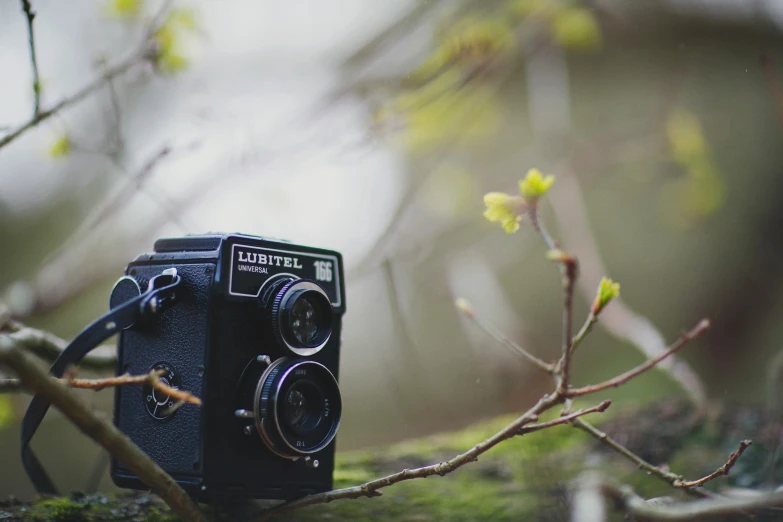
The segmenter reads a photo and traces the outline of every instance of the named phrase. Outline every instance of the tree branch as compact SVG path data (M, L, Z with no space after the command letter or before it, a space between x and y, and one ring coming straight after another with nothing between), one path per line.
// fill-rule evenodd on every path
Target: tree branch
M68 345L66 341L49 332L28 327L16 321L9 321L5 328L12 333L4 333L0 336L7 336L20 347L48 361L54 361ZM96 370L114 369L116 364L116 350L110 346L101 346L80 361L80 367Z
M572 421L573 425L591 435L600 442L609 447L635 464L641 469L662 479L672 485L676 482L683 482L683 477L654 465L646 461L624 446L613 439L606 433L602 431L581 419L577 418Z
M590 413L603 412L611 405L611 401L605 400L598 405L590 408L582 409L549 421L527 425L519 430L518 434L522 434L534 431L538 431L550 427L569 423L575 419Z
M572 333L573 313L573 297L575 284L578 272L578 267L576 258L569 256L565 256L560 262L563 282L564 303L562 333L562 354L556 368L560 373L558 381L558 390L563 391L567 390L570 382L570 364L573 348L573 337Z
M579 331L574 337L572 341L570 352L572 356L577 348L590 332L592 328L598 321L598 317L591 311L588 316L585 322Z
M25 387L46 398L83 432L102 446L127 467L155 493L163 499L175 512L186 520L201 521L206 520L198 506L173 479L109 421L99 416L80 401L76 395L65 386L51 378L32 360L9 335L0 336L0 364L6 365L17 374Z
M5 393L17 393L25 391L21 384L21 382L19 379L9 378L0 378L0 394Z
M145 57L147 50L145 49L141 52L137 51L124 60L109 68L99 77L92 82L73 94L64 98L50 109L39 111L28 121L20 126L12 130L0 139L0 149L9 144L26 132L65 108L78 103L85 99L91 94L101 88L109 81L125 73L139 63Z
M28 33L30 57L33 75L33 82L34 104L33 117L37 116L40 111L40 99L41 87L35 47L34 33L33 28L33 23L36 13L33 9L29 0L21 0L22 10L26 16Z
M97 379L64 378L55 380L62 384L72 388L85 389L91 389L97 392L106 388L128 385L149 384L162 393L181 402L201 406L201 399L188 392L171 387L159 379L159 371L152 371L148 374L135 376L127 374L105 378ZM0 393L26 391L19 379L0 379Z
M739 458L752 443L750 440L744 440L739 443L739 447L735 452L731 453L726 463L725 463L714 472L697 480L691 481L675 481L672 486L679 488L690 488L699 487L712 480L722 475L724 476L728 474L730 470Z
M657 357L642 364L633 369L613 378L598 384L585 386L580 388L573 388L566 391L569 397L576 397L595 393L610 388L619 386L631 380L641 374L649 370L671 355L678 351L689 342L700 335L709 328L710 324L709 319L702 319L696 326L689 331L685 333L666 351Z
M539 415L556 405L562 403L564 398L556 393L541 398L532 408L494 435L466 451L445 462L413 469L407 469L360 485L307 496L300 499L284 503L261 513L253 522L260 522L303 507L345 499L354 499L365 497L381 496L379 490L403 481L437 475L443 476L468 463L476 461L478 457L498 444L518 434L525 427L536 421ZM551 423L541 423L539 430L548 427ZM602 408L603 404L595 408Z
M472 320L478 327L500 344L516 355L520 355L546 372L552 374L554 371L554 365L546 362L527 351L520 345L507 337L493 325L477 315L475 311L468 301L464 299L457 299L456 304L457 308L468 318Z
M0 149L14 141L26 132L56 114L62 110L78 103L116 78L123 75L138 64L154 58L154 50L150 44L160 23L163 13L171 6L168 0L153 19L138 48L125 59L104 70L100 76L74 93L63 98L49 109L41 110L39 104L39 97L36 95L36 109L32 119L13 129L0 139ZM37 66L35 62L34 45L32 38L32 22L31 15L28 15L28 24L30 35L30 44L34 69L34 73L37 79ZM28 13L29 0L21 0L23 4L23 10ZM38 95L40 92L40 85L38 85Z
M161 381L159 377L159 372L152 371L148 374L135 376L127 374L101 379L82 379L70 378L64 380L64 384L74 388L87 389L91 389L97 391L110 387L129 385L145 384L148 383L163 394L180 401L198 406L202 405L201 399L186 391L177 389L170 386Z
M593 302L595 289L602 276L607 272L591 227L580 185L575 175L566 164L555 170L557 175L557 185L548 193L563 242L569 246L569 251L578 256L580 261L580 275L579 286L582 294L589 304ZM650 359L657 357L666 350L666 342L662 335L648 319L637 314L626 305L621 298L615 298L610 309L602 311L601 324L611 335L629 342ZM706 401L706 394L702 382L692 369L686 362L672 358L662 365L691 397L697 406L703 407Z

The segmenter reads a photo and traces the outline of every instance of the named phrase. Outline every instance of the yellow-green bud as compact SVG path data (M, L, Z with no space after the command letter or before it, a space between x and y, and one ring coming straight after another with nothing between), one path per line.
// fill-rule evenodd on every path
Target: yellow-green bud
M548 175L544 176L538 169L533 168L528 171L525 177L519 183L519 188L520 192L527 202L531 202L535 201L545 194L551 187L555 180L554 175Z
M53 158L60 158L68 156L70 154L72 147L72 142L67 134L62 134L57 140L53 142L49 149L49 155Z
M518 230L522 215L526 210L526 206L524 200L517 196L511 196L507 194L499 192L491 192L484 195L484 202L487 208L483 214L485 218L491 222L499 222L507 233L513 233Z
M620 292L620 284L612 281L610 278L603 277L600 282L591 310L593 315L597 316L611 300L619 296Z

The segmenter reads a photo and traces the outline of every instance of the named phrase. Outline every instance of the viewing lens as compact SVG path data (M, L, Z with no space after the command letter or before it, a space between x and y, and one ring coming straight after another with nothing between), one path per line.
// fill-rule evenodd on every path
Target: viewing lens
M333 309L330 299L322 287L312 281L300 279L296 280L281 281L269 289L263 298L267 306L271 306L271 326L275 339L296 355L307 357L315 354L325 347L332 334Z
M305 294L298 298L294 304L291 313L292 320L291 327L293 333L295 337L303 346L311 346L317 338L319 333L320 313L316 304L315 306L309 297Z

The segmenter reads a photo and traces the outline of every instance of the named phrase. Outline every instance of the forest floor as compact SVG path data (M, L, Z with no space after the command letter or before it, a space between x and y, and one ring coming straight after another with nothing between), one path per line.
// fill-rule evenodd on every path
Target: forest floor
M467 465L446 476L403 482L383 490L383 497L341 501L309 507L281 516L281 520L301 522L338 520L407 521L441 520L458 521L564 521L569 519L568 483L587 465L601 469L605 474L630 485L644 497L669 496L686 498L659 479L636 469L582 432L569 426L560 426L508 440L482 456L478 462ZM674 472L694 480L720 467L742 439L750 438L754 442L733 468L728 478L715 479L708 487L757 487L783 483L783 465L770 465L780 425L767 415L756 410L727 408L711 422L696 417L684 401L673 400L631 409L620 409L600 423L600 413L591 417L605 432L653 464L666 464ZM335 488L353 486L389 473L445 460L486 438L512 419L508 417L486 421L459 432L428 437L376 449L339 453L335 474ZM153 522L178 520L159 499L147 493L126 492L104 496L73 494L69 497L41 499L29 504L12 499L0 500L0 521L45 520L64 522L118 520ZM225 506L204 506L211 520L241 520L260 509L257 503L247 501ZM754 520L783 520L778 512L771 512Z

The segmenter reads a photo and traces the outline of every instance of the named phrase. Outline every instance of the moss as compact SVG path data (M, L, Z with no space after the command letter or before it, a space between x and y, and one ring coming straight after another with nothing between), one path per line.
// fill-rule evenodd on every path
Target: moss
M90 507L70 498L51 498L39 502L31 515L31 519L36 520L49 520L59 522L79 522L87 520L87 512Z
M479 460L444 476L406 481L384 489L380 498L341 501L307 508L288 514L284 519L294 522L311 522L328 520L387 521L448 520L455 522L481 520L568 520L567 484L582 468L588 455L600 455L600 465L605 474L630 485L645 497L682 496L662 481L638 470L635 466L607 450L580 431L564 425L507 440L481 456ZM659 407L653 405L627 412L617 411L614 416L593 416L603 429L655 464L669 463L672 470L692 478L715 470L745 435L762 433L763 422L746 427L747 415L721 421L717 426L694 422L688 414L668 401ZM481 423L462 431L407 441L378 449L338 453L335 475L335 488L350 487L402 469L423 466L448 459L480 442L513 421L513 417L504 417ZM0 518L10 512L9 520L106 521L172 522L178 519L160 500L146 493L121 493L113 497L91 496L41 500L32 505L0 503ZM759 439L740 460L728 480L722 478L717 485L730 484L747 473L758 472L769 456L768 444ZM213 521L236 520L237 509L245 509L240 501L226 504L205 506L206 515ZM540 420L556 417L559 412L554 410Z

